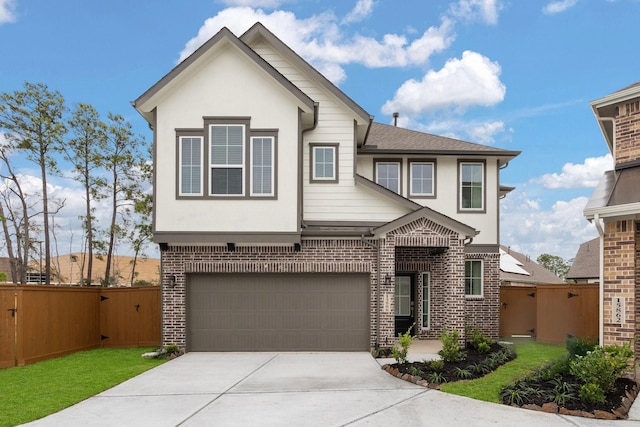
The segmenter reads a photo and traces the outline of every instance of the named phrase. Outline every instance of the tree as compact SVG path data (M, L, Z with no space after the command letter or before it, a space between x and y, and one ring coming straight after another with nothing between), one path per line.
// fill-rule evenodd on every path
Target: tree
M111 220L107 229L106 264L104 280L105 284L113 281L111 268L113 252L116 245L116 239L124 237L129 224L131 212L134 206L134 199L140 186L141 178L143 174L140 162L143 157L137 148L144 143L136 138L131 130L132 126L120 115L109 113L107 128L107 145L103 155L103 164L108 176L105 189L108 193L111 207Z
M73 176L82 184L85 195L85 214L81 216L85 235L83 240L86 244L88 253L86 281L89 285L92 281L92 274L95 226L94 207L93 202L104 198L106 195L98 190L105 187L105 180L102 175L103 155L107 146L106 124L100 120L99 114L92 105L82 103L77 105L69 121L69 126L72 136L67 142L64 149L65 159L71 163ZM81 267L80 283L83 283L84 263L84 258Z
M537 263L553 273L558 277L564 280L570 269L570 265L562 258L558 256L544 253L537 257Z
M63 96L57 91L50 91L46 85L42 83L33 84L26 81L23 91L16 91L12 93L4 93L0 95L0 128L6 129L5 137L16 148L25 153L26 159L38 165L40 171L42 186L42 206L43 228L45 248L45 282L50 284L51 266L51 250L49 223L49 203L47 183L48 174L57 172L57 162L54 153L61 150L63 140L66 130L62 117L66 109Z

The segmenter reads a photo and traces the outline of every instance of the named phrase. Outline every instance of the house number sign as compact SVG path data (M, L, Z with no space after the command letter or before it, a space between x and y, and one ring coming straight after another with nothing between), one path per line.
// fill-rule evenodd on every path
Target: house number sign
M625 299L620 297L612 297L612 304L613 316L612 323L616 324L620 324L624 323L625 317Z

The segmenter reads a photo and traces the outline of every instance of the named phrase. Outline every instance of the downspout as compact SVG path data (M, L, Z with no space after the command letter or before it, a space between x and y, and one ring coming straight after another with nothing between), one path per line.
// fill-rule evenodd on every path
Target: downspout
M375 350L377 351L380 346L380 329L381 307L381 303L380 299L381 295L381 276L380 249L380 245L366 241L364 235L362 235L361 240L364 244L368 245L376 250L376 259L377 279L376 300L377 298L376 311L376 325Z
M604 346L604 231L600 222L599 214L595 213L594 218L595 225L599 235L599 248L600 252L599 261L599 345Z
M304 194L303 187L304 183L303 164L304 138L304 134L314 130L318 126L319 106L319 102L313 102L313 113L314 115L312 127L302 129L300 135L300 149L298 155L298 185L299 199L298 203L299 221L299 231L301 231L304 225L303 220L304 215L303 210L303 200Z

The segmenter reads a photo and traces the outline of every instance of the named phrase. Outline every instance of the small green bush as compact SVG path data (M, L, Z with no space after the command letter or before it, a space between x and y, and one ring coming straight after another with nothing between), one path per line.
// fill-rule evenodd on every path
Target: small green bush
M447 332L446 330L440 334L440 340L443 344L442 349L437 353L441 356L443 361L448 362L457 362L464 359L466 356L465 352L461 348L459 340L459 332L455 330Z
M398 333L398 343L392 349L392 356L396 359L397 363L402 364L407 362L408 350L411 344L415 337L411 335L411 330L414 325L411 325L405 333Z
M485 335L484 335L479 327L472 328L466 327L465 331L466 333L467 341L471 347L481 352L485 353L489 352L491 344L494 342Z
M589 352L593 350L597 347L597 342L592 339L588 338L572 337L566 338L566 347L570 358L573 359L577 356L585 356Z
M599 385L594 383L588 383L583 385L582 385L579 392L579 396L582 401L586 403L595 404L600 403L604 403L606 399L605 393Z
M602 390L605 393L611 390L616 380L626 373L633 369L634 364L630 363L634 353L631 349L631 342L621 346L617 346L597 347L584 356L578 356L570 362L569 369L570 373L581 380L587 385L592 384L598 385Z
M433 369L435 371L440 371L443 369L444 369L445 364L444 360L440 360L431 360L429 364L432 370Z

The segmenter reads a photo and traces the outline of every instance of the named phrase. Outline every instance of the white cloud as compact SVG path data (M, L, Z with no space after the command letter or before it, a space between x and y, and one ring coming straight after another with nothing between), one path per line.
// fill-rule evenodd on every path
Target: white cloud
M571 8L577 4L579 0L562 0L558 1L555 1L548 4L543 8L543 13L551 15L551 14L555 14L563 12Z
M353 23L362 21L372 14L375 3L373 0L358 0L355 6L344 18L342 22L345 23Z
M500 121L493 121L484 123L471 127L468 131L471 141L483 144L490 144L494 142L495 135L501 133L505 131L505 126L504 122Z
M14 0L0 0L0 25L6 23L10 23L15 22L17 18L14 11L15 7L15 3Z
M274 8L279 6L287 0L220 0L220 2L228 6L234 7L237 6L244 7L244 6L257 8L261 7L268 8Z
M386 34L379 40L361 35L348 36L344 34L336 17L329 12L302 19L297 18L292 12L278 11L267 13L262 10L248 7L235 7L222 10L216 15L206 20L196 36L189 40L180 54L180 61L184 59L223 27L228 27L235 35L240 35L258 21L262 23L292 49L320 70L330 70L328 77L335 83L339 83L347 77L341 66L356 63L372 68L387 67L400 67L425 64L433 53L440 51L449 47L455 38L452 21L445 18L440 25L427 28L420 37L413 40L404 35Z
M393 99L385 103L382 108L383 113L388 114L398 111L407 114L419 115L425 112L452 107L461 110L471 106L490 106L500 102L504 99L506 88L499 78L502 69L499 64L478 53L470 51L465 51L460 59L455 58L448 61L440 71L430 71L419 81L412 79L405 82L396 92Z
M566 163L562 168L562 173L556 173L546 174L538 178L535 178L531 181L542 183L546 189L594 188L597 185L605 171L612 169L613 163L611 154L607 154L599 157L586 158L584 163L580 164Z
M550 209L543 209L540 205L540 200L530 198L526 193L526 189L516 189L501 201L501 243L517 251L531 256L535 260L542 252L560 256L567 261L574 257L580 244L597 236L596 227L585 219L582 212L589 198L582 196L567 201L561 200L555 202Z
M475 21L479 20L489 25L496 25L498 21L498 17L499 13L502 8L502 2L499 0L459 0L458 2L451 5L448 12L454 17L466 21Z

